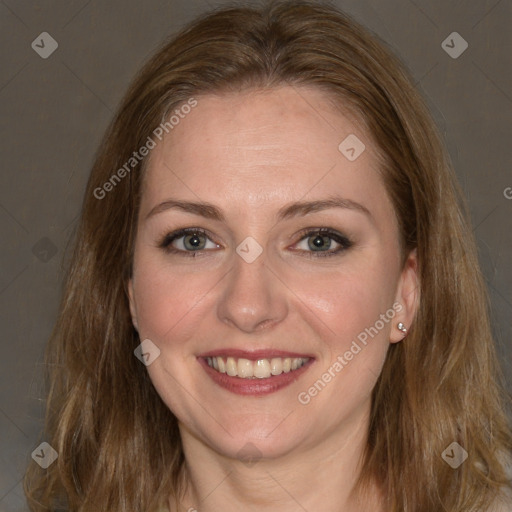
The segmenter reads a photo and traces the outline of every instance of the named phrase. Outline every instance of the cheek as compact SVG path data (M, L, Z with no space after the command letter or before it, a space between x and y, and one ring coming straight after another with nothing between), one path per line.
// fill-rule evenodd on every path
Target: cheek
M340 422L350 411L364 403L369 398L379 376L389 347L389 335L394 316L392 288L386 281L385 274L380 273L374 268L365 267L359 271L333 274L316 279L314 287L311 280L306 279L296 284L301 287L300 295L303 299L302 316L308 315L308 324L313 326L314 334L319 337L320 357L314 373L304 384L297 398L301 405L313 404L319 410L329 409L332 423ZM334 409L332 404L338 404Z
M190 329L194 330L194 317L201 308L201 301L214 286L217 281L213 273L201 272L180 272L166 264L159 258L142 255L138 260L134 275L134 290L140 334L142 336L162 343L174 337L178 331L183 337L185 327L190 325Z
M392 307L394 294L394 283L392 273L387 265L379 264L376 257L347 260L346 264L340 262L340 270L306 275L298 272L293 277L293 287L301 301L304 305L302 309L310 311L310 316L317 319L316 323L324 334L324 341L330 340L330 344L333 349L339 350L367 328L371 327L380 319L380 315L384 314ZM377 325L381 328L383 337L387 338L391 326L388 318L385 326Z

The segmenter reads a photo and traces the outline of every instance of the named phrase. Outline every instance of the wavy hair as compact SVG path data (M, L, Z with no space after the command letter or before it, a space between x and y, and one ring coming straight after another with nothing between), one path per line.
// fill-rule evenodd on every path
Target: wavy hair
M387 495L386 510L393 512L481 511L495 501L505 488L512 489L503 459L512 453L510 421L504 409L509 402L498 363L489 322L489 305L465 204L442 141L421 96L404 67L383 42L341 12L326 4L303 1L276 1L257 7L229 6L200 16L160 47L135 78L105 134L90 175L64 287L59 316L46 351L47 402L44 437L60 455L46 471L30 463L23 484L32 512L63 510L78 512L145 512L165 503L170 494L179 500L186 484L183 478L184 457L176 418L154 389L145 368L132 353L140 341L131 321L127 293L146 157L127 171L126 164L173 110L202 95L284 86L312 86L321 89L336 108L352 112L378 147L381 174L398 219L404 259L411 250L417 248L420 294L419 309L405 342L392 345L373 393L369 435L357 488L363 490L372 482L378 482ZM452 442L458 442L469 454L468 460L454 471L440 456ZM111 177L124 166L126 172L114 183ZM109 193L97 193L110 181Z

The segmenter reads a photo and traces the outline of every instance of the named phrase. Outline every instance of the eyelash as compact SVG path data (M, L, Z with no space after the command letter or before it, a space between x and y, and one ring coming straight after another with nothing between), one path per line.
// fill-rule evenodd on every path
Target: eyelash
M352 246L353 242L347 237L328 228L319 228L315 229L307 228L298 233L300 237L298 243L305 239L309 238L315 235L320 236L325 236L340 244L339 248L335 250L317 251L311 251L297 250L300 252L307 253L306 257L315 258L331 257L340 255ZM205 236L212 241L207 232L201 228L184 228L172 233L166 234L158 244L158 247L169 253L187 257L197 257L198 254L210 250L186 251L170 247L172 242L181 238L189 234L200 234Z

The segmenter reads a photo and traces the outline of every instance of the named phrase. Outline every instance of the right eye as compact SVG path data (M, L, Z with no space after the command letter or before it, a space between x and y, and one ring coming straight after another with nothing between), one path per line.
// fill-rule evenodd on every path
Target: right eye
M220 248L220 246L212 241L207 234L206 231L200 228L184 228L172 233L166 234L158 245L167 252L182 255L188 257L195 257L197 253L207 250L218 248ZM209 240L212 246L206 247Z

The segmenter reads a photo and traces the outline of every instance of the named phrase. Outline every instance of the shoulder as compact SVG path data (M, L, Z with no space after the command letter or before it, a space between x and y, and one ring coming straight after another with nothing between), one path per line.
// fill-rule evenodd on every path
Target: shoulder
M512 490L509 486L509 488L504 489L499 499L494 503L484 512L512 512ZM500 457L503 463L508 478L512 483L512 457L504 456Z
M488 509L484 512L512 512L512 498L510 495L504 499L507 501L501 500L493 505Z
M512 512L512 488L508 488L504 490L500 498L487 512ZM512 458L508 457L503 457L503 461L508 479L512 482Z
M169 506L167 505L161 504L159 505L154 507L147 511L148 512L170 512Z

